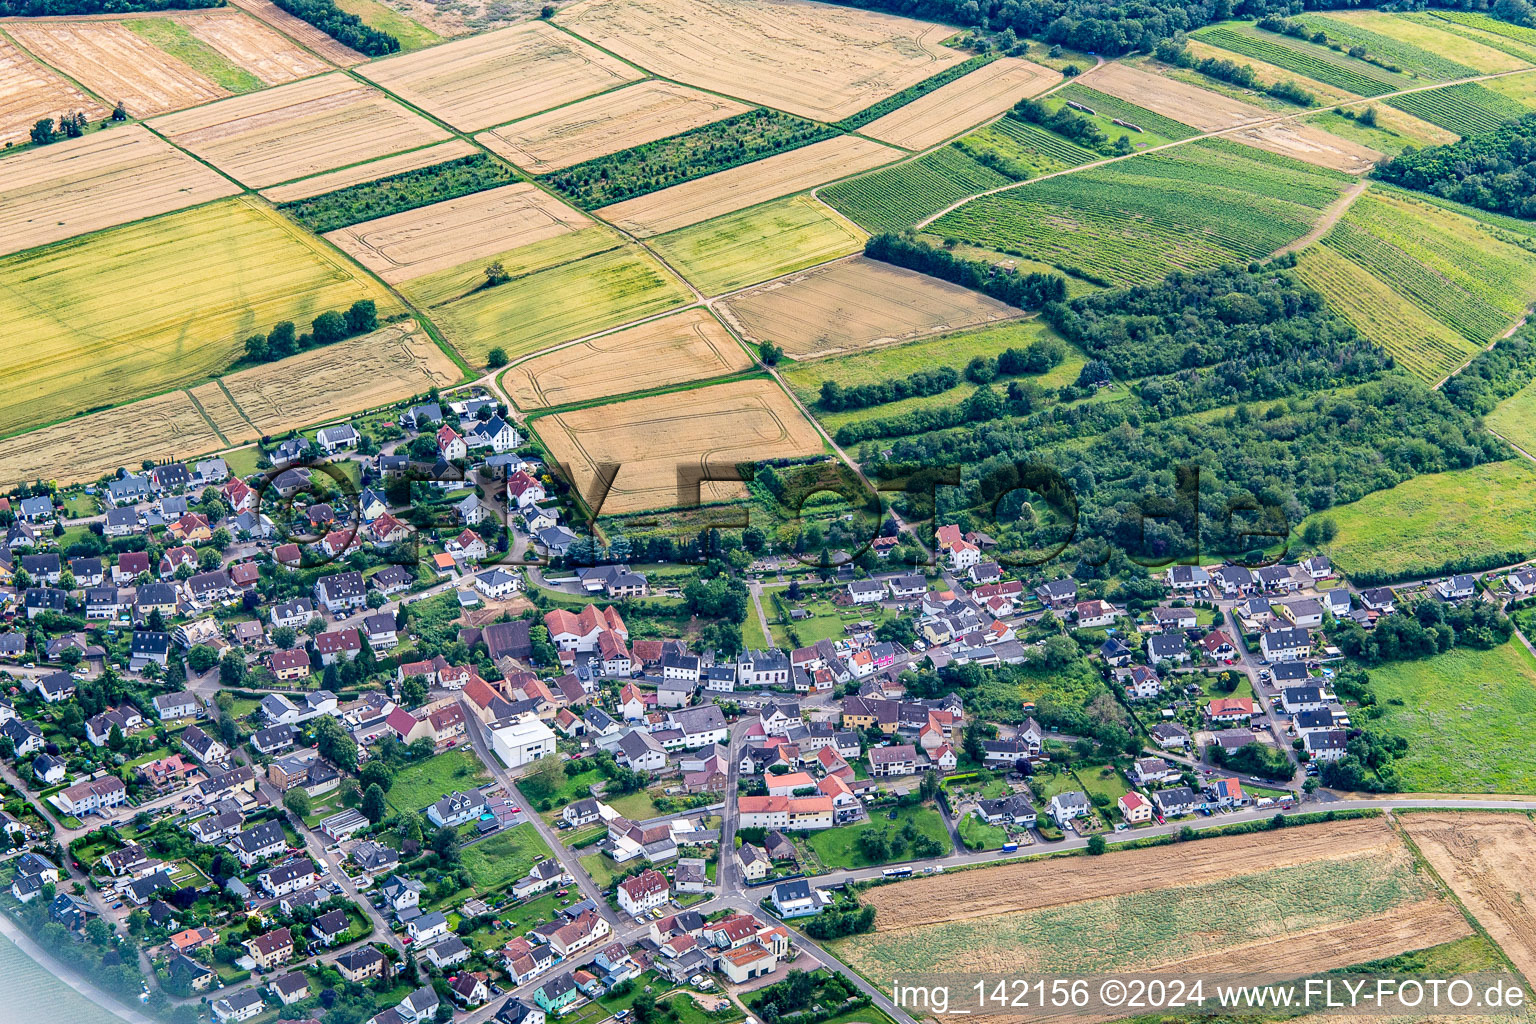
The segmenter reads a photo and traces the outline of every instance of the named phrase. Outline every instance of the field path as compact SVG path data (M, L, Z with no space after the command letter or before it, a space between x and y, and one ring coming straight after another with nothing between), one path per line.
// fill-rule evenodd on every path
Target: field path
M1293 252L1298 252L1317 241L1332 228L1354 203L1356 199L1368 189L1370 184L1369 180L1363 178L1351 186L1323 211L1322 217L1306 234L1292 243L1276 251L1274 255L1282 255Z

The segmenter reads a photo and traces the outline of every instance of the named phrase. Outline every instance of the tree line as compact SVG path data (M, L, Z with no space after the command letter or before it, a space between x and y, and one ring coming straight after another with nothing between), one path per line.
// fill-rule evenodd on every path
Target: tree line
M287 357L308 349L328 345L378 328L376 305L373 300L357 300L345 312L327 311L312 319L311 330L299 334L291 321L278 322L266 335L254 334L244 341L245 360L254 363L267 362Z
M1288 102L1305 107L1316 106L1316 97L1293 81L1288 79L1269 84L1262 83L1250 64L1239 64L1233 60L1211 57L1197 59L1189 53L1185 38L1180 34L1159 44L1154 51L1158 60L1175 66L1193 70L1210 78L1262 92Z
M73 15L116 14L151 12L169 10L194 10L225 6L226 0L0 0L0 17L47 17Z
M1061 275L1035 272L1022 274L987 263L962 259L945 250L932 247L900 235L886 233L871 237L866 244L865 255L872 259L913 270L981 292L995 299L1022 309L1038 309L1050 302L1058 302L1066 298L1065 279Z
M399 40L394 36L370 27L358 16L342 10L331 0L273 0L279 8L307 22L342 44L367 56L376 57L398 52L400 48Z
M1536 114L1530 114L1490 132L1469 136L1453 143L1420 149L1408 148L1397 157L1379 164L1373 176L1389 183L1497 213L1527 219L1536 219Z

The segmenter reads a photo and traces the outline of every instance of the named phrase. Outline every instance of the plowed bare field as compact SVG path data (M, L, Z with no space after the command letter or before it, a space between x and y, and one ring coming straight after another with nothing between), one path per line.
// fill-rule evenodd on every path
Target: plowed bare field
M130 125L93 133L7 158L0 181L0 256L89 232L238 193L238 186L160 140L140 126Z
M1243 128L1226 136L1231 139L1259 149L1351 174L1362 174L1369 170L1384 154L1301 122L1287 121Z
M754 343L767 340L782 346L789 355L799 357L821 356L876 346L1018 317L1020 310L973 291L909 270L860 257L812 269L729 297L720 303L721 312L743 337Z
M369 221L325 234L326 238L392 284L401 282L592 226L590 219L525 181Z
M40 119L78 110L94 121L108 114L107 109L69 82L36 62L4 38L0 38L0 146L27 140L30 129Z
M836 121L966 59L964 52L941 45L954 28L897 16L793 0L587 0L561 10L556 20L582 37L661 76L825 121Z
M110 103L122 101L131 116L146 117L214 100L229 95L227 91L131 30L122 21L106 20L81 21L37 20L8 23L7 29L21 45Z
M872 889L862 901L877 908L876 930L897 932L922 925L989 917L1010 912L1032 910L1071 902L1131 894L1164 885L1174 876L1183 884L1199 884L1237 875L1334 856L1341 857L1398 846L1399 841L1383 818L1370 818L1310 826L1287 833L1283 845L1266 833L1214 838L1186 844L1116 852L1111 860L1072 858L1027 861L940 877L934 876Z
M261 190L261 195L275 203L289 202L320 195L358 184L430 166L466 156L478 152L473 145L462 140L455 139L440 144L355 166L303 179L289 184Z
M901 152L869 140L843 135L598 209L599 217L643 237L667 232L876 167L898 158Z
M927 148L1005 112L1019 100L1040 94L1062 80L1062 75L1050 68L1017 58L1008 57L996 60L866 125L861 133L909 149Z
M504 389L521 409L536 409L643 391L678 383L715 377L750 368L754 362L721 324L704 309L695 309L599 337L514 366L503 378Z
M184 458L218 449L222 445L206 419L199 413L185 391L175 391L113 409L73 419L36 431L0 441L0 484L8 486L37 479L53 479L61 484L90 481L125 464L136 466L144 459Z
M543 111L643 77L627 65L542 22L532 22L377 61L359 69L359 74L463 131L478 130Z
M478 141L531 173L543 174L689 130L751 110L749 106L669 82L647 81L518 121L479 136Z
M445 140L449 134L380 93L335 72L262 92L236 97L156 119L150 126L250 187L271 185Z
M269 0L230 0L234 5L246 11L322 58L339 67L349 67L367 61L367 57L338 42L317 28L284 11Z
M1079 81L1083 85L1130 102L1203 131L1231 128L1274 116L1262 108L1211 91L1114 62L1108 62L1082 75Z
M747 380L556 414L537 419L535 427L554 460L567 467L575 487L591 507L601 495L601 467L619 466L611 489L601 504L601 514L621 514L740 498L746 492L740 483L703 484L697 493L679 483L679 476L706 466L724 470L743 462L817 454L824 450L820 437L784 392L768 380Z
M1531 897L1531 884L1536 875L1536 825L1524 814L1497 812L1414 813L1401 815L1400 822L1411 839L1471 913L1527 979L1536 978L1536 904Z

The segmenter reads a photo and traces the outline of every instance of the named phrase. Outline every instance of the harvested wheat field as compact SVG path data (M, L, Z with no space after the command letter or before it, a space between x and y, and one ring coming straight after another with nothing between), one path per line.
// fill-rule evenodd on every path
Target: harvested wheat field
M751 110L749 106L676 84L654 80L642 82L522 120L478 136L476 140L533 174L543 174L680 133Z
M0 146L26 141L33 126L39 119L57 117L61 112L82 111L92 120L98 120L107 114L108 110L71 83L36 62L4 38L0 38Z
M146 117L208 102L229 95L228 91L158 47L119 20L66 21L56 20L28 20L7 23L7 31L32 53L110 103L123 102L130 116Z
M285 203L313 197L359 184L431 166L473 154L479 151L470 143L456 138L439 144L331 172L320 174L287 184L261 190L260 195L275 203Z
M1283 845L1266 833L1220 837L1185 844L1114 852L1109 860L1073 857L1024 861L940 877L928 877L873 889L862 897L862 902L877 908L876 930L896 932L917 926L990 917L1010 912L1031 911L1063 902L1063 892L1079 900L1129 895L1159 886L1175 875L1187 884L1204 884L1237 875L1312 861L1329 856L1346 857L1396 848L1401 842L1384 819L1376 817L1306 826L1286 833Z
M877 907L875 933L832 944L835 954L879 985L898 972L1094 973L1186 968L1212 972L1258 970L1293 976L1391 956L1465 937L1472 930L1385 822L1375 819L1293 827L1284 831L1207 839L1086 859L1060 858L971 872L945 879L950 888L936 888L930 881L871 891L866 899ZM965 917L947 919L953 909Z
M670 385L721 376L751 368L753 360L709 311L697 308L573 345L513 366L502 378L503 388L521 409L546 408L664 387Z
M39 479L53 479L61 485L91 481L124 465L138 466L143 459L187 458L221 448L220 439L184 391L174 391L117 408L68 420L50 427L0 441L0 485L7 487Z
M1203 131L1230 128L1273 117L1269 111L1209 90L1127 66L1117 62L1109 62L1083 74L1078 80L1082 85L1124 100Z
M886 164L902 155L899 151L866 139L843 135L604 207L596 213L605 220L642 237L668 232Z
M154 120L151 127L251 188L271 185L404 151L447 139L448 133L376 91L335 72L261 92L232 98Z
M216 50L236 66L246 70L267 86L275 86L330 70L332 65L297 45L254 17L231 9L177 15L174 20L196 37Z
M188 394L204 416L213 426L224 446L242 444L259 438L262 432L244 416L232 397L217 379L186 390Z
M908 149L924 149L957 135L1006 111L1021 99L1038 95L1061 81L1063 76L1055 70L1020 58L1005 57L996 60L879 118L860 129L861 133Z
M721 310L728 322L749 342L772 341L794 357L822 356L927 336L1019 317L1022 311L976 292L916 272L860 257L823 266L734 295L720 302Z
M941 45L954 28L897 16L794 0L587 0L561 10L556 20L582 37L661 76L823 121L836 121L964 60L967 54Z
M455 384L464 376L455 362L412 322L404 322L370 334L228 375L220 380L247 419L263 433L274 434L327 420Z
M0 256L138 219L172 211L238 193L238 186L157 138L140 126L130 124L68 140L7 158L0 180Z
M1364 174L1383 156L1380 152L1337 136L1311 125L1294 121L1287 121L1243 128L1229 134L1227 138L1262 150L1327 168L1353 174Z
M1531 882L1536 876L1536 826L1526 814L1509 812L1417 812L1400 815L1400 824L1427 860L1527 980L1536 977L1536 907L1531 898Z
M696 494L689 485L679 485L679 472L693 480L701 466L724 470L743 462L820 454L824 449L819 435L783 391L771 381L757 378L541 417L534 423L553 460L566 467L570 479L590 508L601 500L600 514L620 514L739 499L746 491L737 483L704 484ZM619 466L607 497L601 496L600 466Z
M483 129L573 101L644 77L639 71L541 22L532 22L377 61L358 70L364 77L459 129L469 131Z
M391 283L398 283L573 232L592 225L592 220L527 182L520 182L369 221L325 234L325 238Z
M339 67L349 67L365 62L367 57L338 42L322 31L299 18L284 11L269 0L230 0L234 5L249 13L323 59Z

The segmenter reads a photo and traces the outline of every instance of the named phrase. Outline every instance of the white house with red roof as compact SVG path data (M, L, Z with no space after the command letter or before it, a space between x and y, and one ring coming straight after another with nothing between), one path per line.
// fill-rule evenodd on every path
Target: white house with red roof
M443 458L450 461L467 457L468 450L463 438L452 427L445 424L437 430L436 439L439 452Z
M544 487L538 480L523 470L518 470L509 474L507 480L507 494L509 507L525 509L544 500L547 495Z
M589 652L597 649L600 634L605 631L617 634L619 638L627 642L628 630L616 609L611 606L601 609L589 604L579 614L563 609L555 609L546 614L543 621L549 633L551 643L560 651Z

